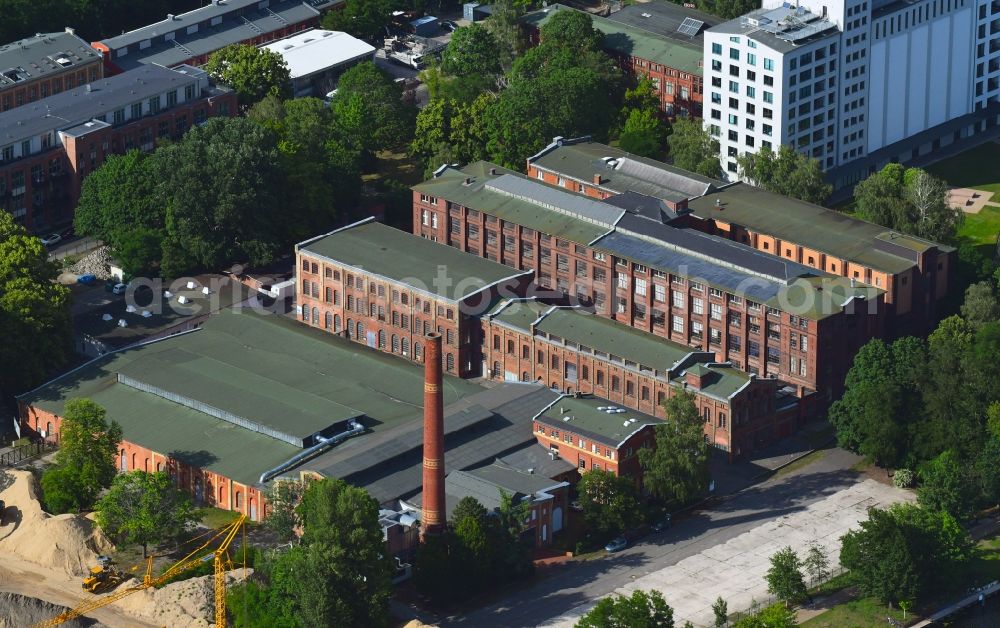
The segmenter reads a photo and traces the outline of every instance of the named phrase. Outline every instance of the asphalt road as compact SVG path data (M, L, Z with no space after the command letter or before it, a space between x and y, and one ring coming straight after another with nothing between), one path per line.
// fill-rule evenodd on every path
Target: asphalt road
M769 480L724 499L710 510L697 511L688 517L677 521L674 527L663 533L646 537L622 552L597 559L552 567L549 574L537 578L529 585L513 590L475 610L432 619L444 625L477 627L525 627L543 624L583 604L593 602L636 578L671 565L711 547L724 542L768 521L798 510L858 481L859 475L849 469L861 458L841 449L831 449L815 462L787 474Z

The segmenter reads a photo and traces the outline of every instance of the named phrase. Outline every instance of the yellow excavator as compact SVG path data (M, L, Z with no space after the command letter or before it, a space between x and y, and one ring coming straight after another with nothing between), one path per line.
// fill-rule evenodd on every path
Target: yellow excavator
M227 624L226 613L226 588L225 573L233 564L227 550L241 529L244 533L244 550L246 546L245 539L245 527L246 515L241 514L236 520L214 533L201 545L162 573L157 577L153 577L153 556L148 557L145 575L141 584L120 589L105 596L92 598L82 601L79 605L48 620L35 624L35 628L46 628L60 625L67 621L80 617L92 611L108 605L133 593L152 587L156 587L166 583L172 578L195 567L211 556L214 560L215 623L218 628L225 628ZM91 569L91 575L83 584L87 590L87 581L92 577L101 578L96 574L105 573L104 579L110 582L112 569L117 575L119 584L125 578L124 574L113 567L112 562L105 557L100 557L98 566ZM206 555L204 551L216 542L220 542L214 551ZM112 586L106 586L101 590L109 590Z
M116 568L112 560L107 556L98 556L98 565L91 567L89 575L82 580L82 588L89 592L95 594L105 592L117 586L126 579L126 575Z

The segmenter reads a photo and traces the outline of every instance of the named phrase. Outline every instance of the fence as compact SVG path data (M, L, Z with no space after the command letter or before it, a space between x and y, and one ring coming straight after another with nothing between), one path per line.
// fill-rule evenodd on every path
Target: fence
M102 246L102 242L90 237L85 237L71 243L56 247L56 250L49 254L50 259L56 260L60 260L67 257L80 255L88 253Z
M22 462L32 459L50 451L57 449L57 444L44 441L39 441L13 447L0 453L0 467L12 467L16 466Z
M759 600L755 599L751 601L751 606L747 609L730 613L729 618L729 626L747 617L756 615L766 608L781 601L775 596L770 594ZM830 572L826 577L819 579L814 579L806 577L807 585L810 590L823 584L847 572L849 570L838 564L830 570ZM811 602L800 605L804 608L809 608Z

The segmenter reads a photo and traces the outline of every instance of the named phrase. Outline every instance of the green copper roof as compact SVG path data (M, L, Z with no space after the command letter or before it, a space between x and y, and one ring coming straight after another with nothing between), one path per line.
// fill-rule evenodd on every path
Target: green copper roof
M590 437L600 442L617 447L624 442L627 438L647 425L655 425L665 422L661 419L635 410L620 407L600 398L588 396L580 397L564 396L555 401L549 408L542 413L539 419L559 430L564 430ZM608 412L606 408L622 409L626 412Z

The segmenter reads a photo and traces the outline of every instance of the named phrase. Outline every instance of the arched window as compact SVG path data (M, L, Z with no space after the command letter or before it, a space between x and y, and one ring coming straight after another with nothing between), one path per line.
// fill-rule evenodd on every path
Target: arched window
M325 329L330 330L333 326L333 315L329 312L325 312L324 323Z
M501 366L499 361L494 361L492 369L492 377L499 377L501 372Z
M352 335L354 330L353 323L352 319L348 318L346 327L347 335L348 338L352 338Z
M455 368L455 359L454 354L448 353L446 359L446 368L448 372L454 372Z
M218 488L218 502L219 504L223 503L224 499L224 486L220 484Z
M383 349L386 347L385 336L384 331L379 330L377 335L378 339L378 348ZM361 335L359 332L359 336Z
M402 353L405 357L409 355L409 340L404 336L401 340L401 345Z
M341 330L341 317L339 314L335 314L337 315L334 315L334 332L338 334Z
M136 453L132 453L131 460L131 468L132 470L136 470L138 468L136 463L137 459L137 455Z
M391 349L393 353L399 353L399 340L397 335L393 334L391 337Z
M530 381L530 376L528 372L526 371L525 370L522 374L521 381L526 382Z
M319 311L317 307L313 307L312 310L312 324L317 325L319 325L320 322Z
M127 471L127 465L126 454L124 448L120 452L120 471L123 472Z
M163 463L161 462L157 462L156 465L156 471L158 472L162 472L163 468Z
M365 331L363 323L360 320L356 325L356 332L357 340L361 341L365 341Z
M143 470L148 473L149 471L149 458L145 458L143 467L144 466Z
M241 492L240 491L236 491L235 496L235 506L238 510L241 506L242 498Z
M414 358L418 361L422 359L422 348L420 342L414 342Z

